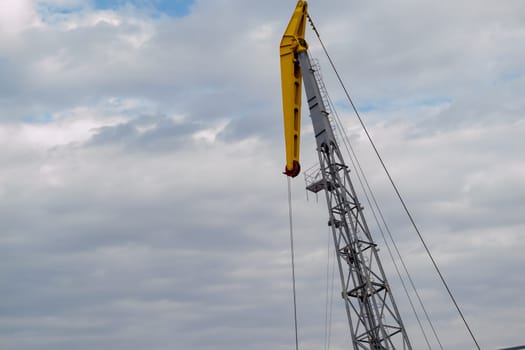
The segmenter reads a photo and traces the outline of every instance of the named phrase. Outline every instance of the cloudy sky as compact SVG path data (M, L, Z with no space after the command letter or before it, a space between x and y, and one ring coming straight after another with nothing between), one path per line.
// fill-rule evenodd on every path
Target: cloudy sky
M0 347L7 350L58 349L291 349L294 345L287 201L281 116L278 43L296 1L196 0L0 0ZM525 1L413 1L311 0L311 14L367 125L483 349L525 344L525 257L525 165L522 158L525 148ZM446 349L460 350L474 348L391 191L312 33L308 32L312 55L319 58L328 87L370 181ZM302 176L292 181L300 348L306 350L324 348L327 253L326 209L321 197L306 196ZM349 349L348 330L337 284L334 291L331 349ZM391 281L416 350L427 348L394 274ZM302 163L305 169L317 161L308 116L303 117ZM393 271L386 249L380 249L388 273Z

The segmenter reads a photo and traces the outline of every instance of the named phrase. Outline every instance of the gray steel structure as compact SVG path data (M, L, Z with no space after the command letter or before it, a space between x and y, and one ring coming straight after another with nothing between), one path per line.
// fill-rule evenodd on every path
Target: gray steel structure
M307 185L307 189L315 193L324 190L326 197L329 215L328 223L332 231L342 287L342 295L346 309L354 349L382 350L387 349L412 349L378 255L378 251L371 235L350 177L350 171L345 163L334 134L329 118L327 104L323 99L319 83L307 51L298 52L298 59L303 75L303 80L317 144L321 178Z

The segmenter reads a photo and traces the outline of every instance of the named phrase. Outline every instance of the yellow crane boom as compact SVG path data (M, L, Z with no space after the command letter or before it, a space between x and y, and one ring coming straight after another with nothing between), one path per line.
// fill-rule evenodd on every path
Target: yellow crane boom
M297 56L298 53L307 50L308 46L305 40L305 27L307 16L307 2L299 0L280 43L280 57L282 88L283 111L286 152L286 164L284 173L288 176L293 177L297 176L300 171L299 155L300 145L300 137L301 115L302 75L301 70Z

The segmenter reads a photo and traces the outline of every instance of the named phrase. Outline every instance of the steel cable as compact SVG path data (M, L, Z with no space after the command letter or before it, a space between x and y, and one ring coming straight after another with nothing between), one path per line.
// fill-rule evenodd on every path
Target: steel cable
M308 14L308 19L312 27L335 74L338 80L362 127L372 147L396 194L404 210L420 240L436 271L449 296L453 303L464 324L477 348L477 349L481 349L476 338L473 333L456 300L442 274L422 235L405 203L386 166L361 117L342 79L317 30L310 16Z
M290 237L291 257L292 280L293 296L294 325L295 327L295 346L296 350L298 350L298 335L297 316L296 293L295 269L294 256L294 250L293 227L292 204L291 186L291 182L290 177L287 177L288 191L288 198L289 220L289 233Z

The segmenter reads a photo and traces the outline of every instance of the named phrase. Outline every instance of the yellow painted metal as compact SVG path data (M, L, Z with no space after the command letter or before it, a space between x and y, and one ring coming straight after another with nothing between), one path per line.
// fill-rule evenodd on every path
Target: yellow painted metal
M280 56L283 106L284 128L286 151L286 163L285 174L289 176L294 177L298 175L300 171L299 160L301 115L302 75L297 56L299 52L307 50L308 46L305 40L305 28L307 17L307 2L299 0L285 32L280 43Z

